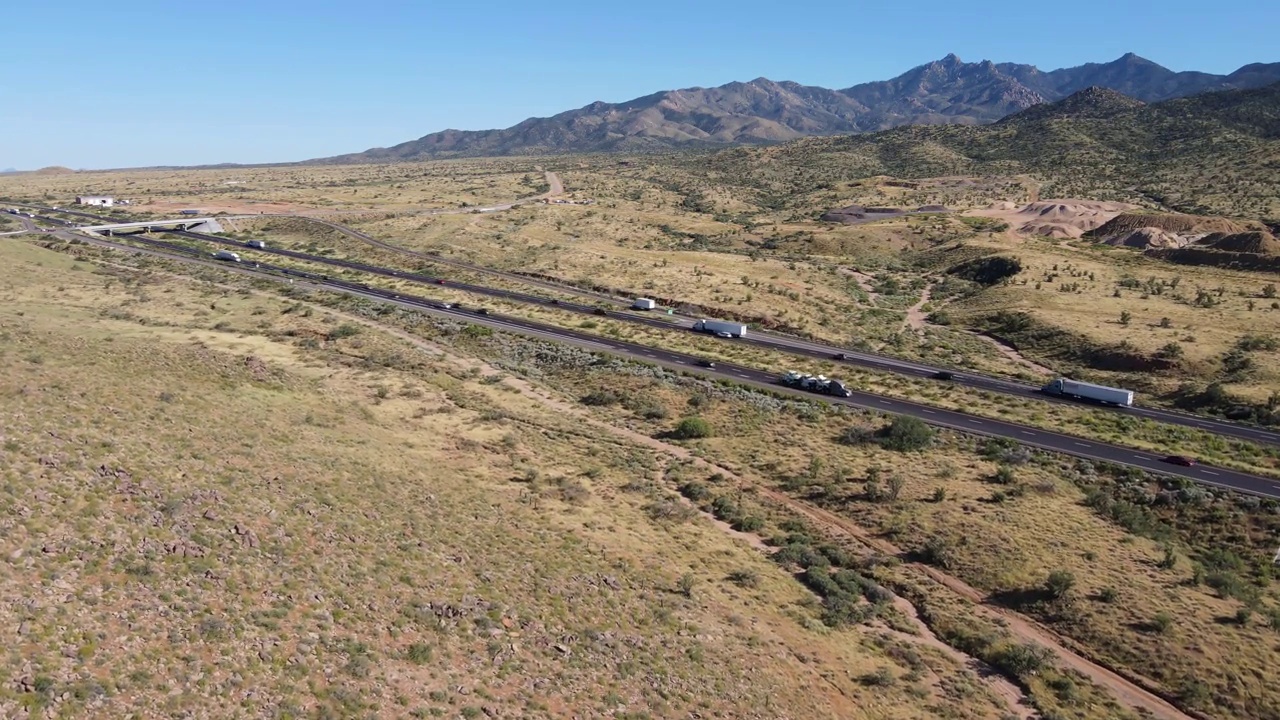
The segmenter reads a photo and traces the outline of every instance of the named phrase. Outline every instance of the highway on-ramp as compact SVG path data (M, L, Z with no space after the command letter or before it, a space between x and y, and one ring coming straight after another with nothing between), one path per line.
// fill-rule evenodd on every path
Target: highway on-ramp
M1005 438L1030 446L1092 460L1140 468L1155 473L1184 477L1202 484L1273 498L1280 498L1280 480L1208 465L1180 466L1164 462L1157 454L1021 425L862 392L854 392L847 398L818 395L779 385L775 374L730 363L719 363L713 368L701 367L696 356L590 334L518 318L450 307L442 301L366 286L313 273L258 263L219 263L208 259L189 248L148 238L129 238L149 247L138 248L92 236L79 236L61 230L57 236L131 252L144 252L174 260L231 270L265 279L290 282L298 286L341 293L508 332L584 347L591 350L664 366L685 373L726 380L780 394L882 412L916 417L930 424L978 435Z

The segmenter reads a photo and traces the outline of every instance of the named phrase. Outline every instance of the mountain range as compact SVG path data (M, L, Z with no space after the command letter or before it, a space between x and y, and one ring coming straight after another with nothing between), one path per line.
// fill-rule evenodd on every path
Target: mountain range
M966 64L954 54L912 69L898 77L837 90L763 78L713 87L664 91L620 103L597 102L547 118L531 118L509 128L477 131L445 130L391 147L308 161L315 164L407 161L454 157L552 154L571 152L631 152L689 146L778 143L802 137L873 132L905 125L973 125L990 123L1033 106L1062 99L1088 87L1109 88L1147 104L1212 91L1257 88L1280 81L1280 63L1247 65L1228 75L1173 71L1131 53L1112 61L1044 72L1031 65L985 61Z

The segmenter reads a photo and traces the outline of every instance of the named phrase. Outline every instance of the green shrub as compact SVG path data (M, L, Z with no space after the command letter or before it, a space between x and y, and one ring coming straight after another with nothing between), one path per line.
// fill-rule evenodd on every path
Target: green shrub
M712 436L712 429L707 421L698 417L688 417L681 420L671 434L675 439L693 439L706 438Z
M1046 581L1045 589L1048 595L1054 599L1060 599L1066 596L1074 587L1076 583L1076 579L1070 571L1059 569L1051 572Z
M928 448L932 443L934 435L934 430L920 419L908 416L898 416L891 423L879 432L881 445L889 449L901 452L919 451Z

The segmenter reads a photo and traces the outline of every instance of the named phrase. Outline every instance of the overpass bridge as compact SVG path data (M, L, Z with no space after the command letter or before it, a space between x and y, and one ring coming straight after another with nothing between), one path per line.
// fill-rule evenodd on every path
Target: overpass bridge
M119 231L140 230L144 232L150 232L154 230L199 230L211 233L221 233L223 229L216 218L208 217L196 218L192 216L173 220L154 220L96 225L76 226L71 229L97 234L112 235Z

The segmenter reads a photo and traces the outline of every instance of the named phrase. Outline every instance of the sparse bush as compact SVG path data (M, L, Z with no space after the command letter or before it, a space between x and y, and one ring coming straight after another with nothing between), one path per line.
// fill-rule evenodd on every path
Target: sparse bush
M408 649L406 655L410 662L418 665L422 665L431 661L433 656L433 651L431 647L424 643L412 643Z
M698 417L688 417L681 420L671 434L673 438L682 440L706 438L712 435L711 427L707 421Z
M610 406L621 402L622 398L617 394L611 391L603 390L596 390L581 398L580 402L585 405L592 406Z
M685 573L678 579L677 586L678 591L683 595L687 597L692 598L694 590L697 584L697 577L691 573Z
M759 575L756 571L749 569L742 569L731 572L727 577L729 581L742 587L753 588L759 586Z
M991 655L991 663L1020 679L1036 675L1049 664L1052 657L1052 652L1045 648L1034 644L1026 644L1012 643L999 649Z
M919 553L922 561L943 569L951 569L954 564L954 554L949 542L944 538L938 536L929 539Z
M694 481L688 481L679 486L679 491L686 497L696 502L700 501L706 498L710 493L709 489L704 484Z
M1151 622L1151 627L1157 632L1162 634L1167 633L1171 630L1174 621L1171 615L1167 612L1161 611L1154 616Z
M344 323L330 330L326 337L330 340L335 340L353 336L359 334L362 329L359 325L348 323Z
M840 435L839 442L849 446L859 446L873 441L875 437L873 433L865 428L856 425L848 428Z
M934 433L933 429L921 420L910 416L898 416L879 433L881 445L889 449L904 452L924 450L932 444Z
M1071 572L1064 569L1059 569L1051 572L1046 581L1045 589L1048 595L1053 599L1061 599L1067 596L1074 587L1076 583L1075 577Z

